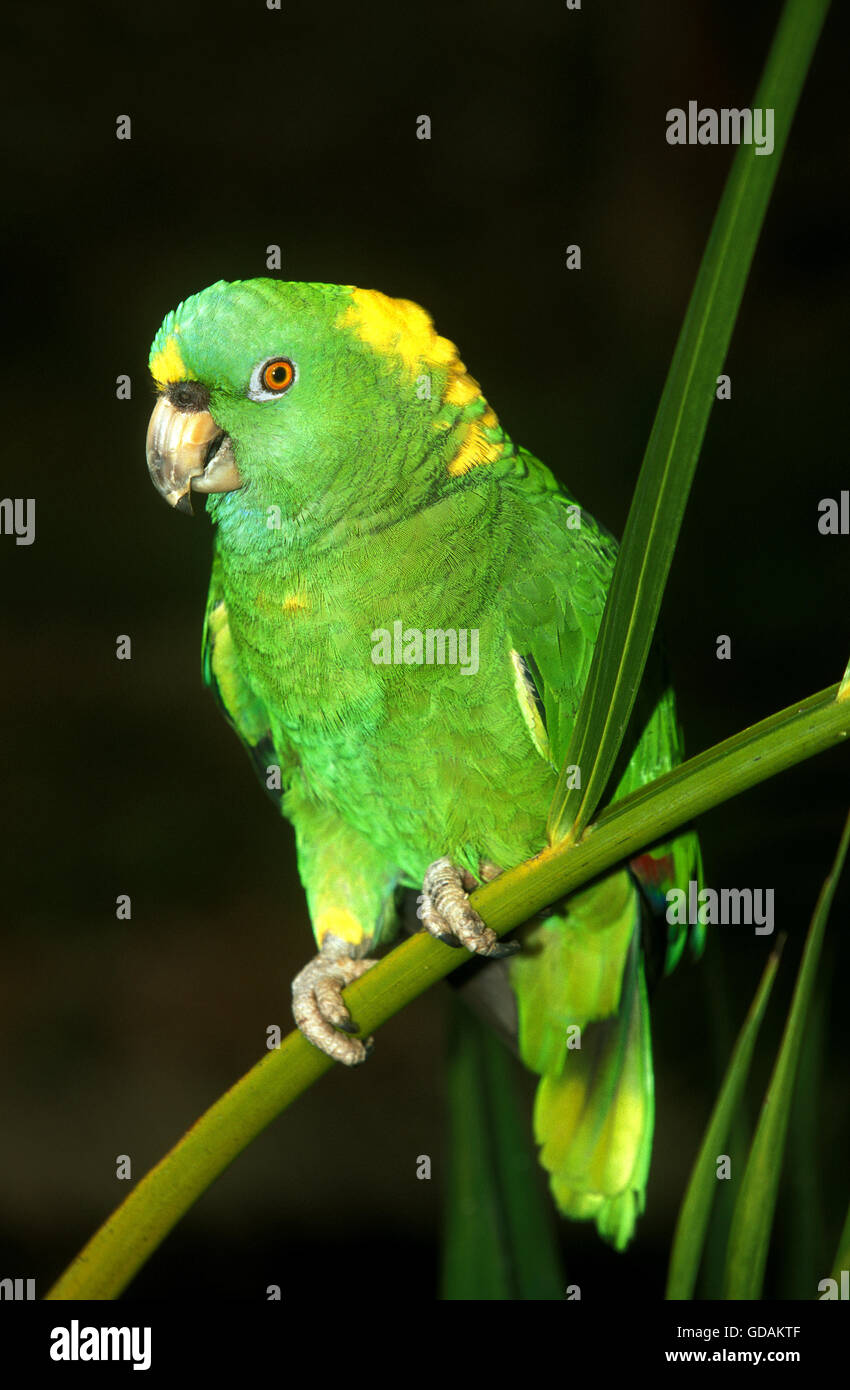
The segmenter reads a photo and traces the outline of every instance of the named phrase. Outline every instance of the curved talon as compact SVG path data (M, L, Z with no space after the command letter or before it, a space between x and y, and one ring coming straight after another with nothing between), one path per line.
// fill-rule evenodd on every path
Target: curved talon
M352 1018L342 995L343 988L360 977L377 962L368 958L360 959L321 952L302 969L292 982L292 1006L295 1022L308 1041L331 1057L347 1066L362 1064L373 1048L373 1039L360 1040L349 1035L359 1032L359 1026Z
M504 942L500 941L489 949L480 953L492 959L507 957L517 953L521 948L521 943L517 941Z
M417 915L426 931L450 947L464 946L472 953L490 958L497 958L512 955L520 949L519 942L501 942L496 934L470 905L465 885L473 886L474 880L454 865L449 858L445 857L431 864L426 872L422 892L418 899ZM490 879L495 876L495 872L487 872L485 876Z

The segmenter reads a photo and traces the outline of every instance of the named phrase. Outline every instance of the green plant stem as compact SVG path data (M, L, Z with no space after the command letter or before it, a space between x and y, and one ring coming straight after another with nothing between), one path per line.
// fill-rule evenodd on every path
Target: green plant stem
M607 809L576 844L547 847L540 855L475 891L470 901L499 935L516 927L538 911L712 807L815 754L847 739L850 734L850 701L837 702L837 685L773 716L700 755ZM46 1296L52 1299L107 1299L119 1294L171 1229L213 1181L260 1132L333 1064L298 1033L292 1033L217 1101L142 1180L93 1237ZM451 949L422 933L401 944L344 993L362 1030L369 1033L466 960L466 952Z

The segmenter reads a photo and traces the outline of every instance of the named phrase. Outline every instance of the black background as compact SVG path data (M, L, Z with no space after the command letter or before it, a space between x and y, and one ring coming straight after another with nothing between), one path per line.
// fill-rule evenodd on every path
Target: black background
M36 544L24 548L1 536L4 778L0 1043L0 1276L36 1277L40 1294L127 1190L115 1177L115 1155L129 1153L138 1178L212 1101L261 1055L268 1023L289 1027L288 982L312 951L290 834L257 788L245 757L199 683L199 642L209 563L208 523L171 514L152 490L144 464L148 345L167 309L214 280L265 275L265 246L282 245L284 278L361 284L422 302L460 349L510 434L543 458L600 520L621 534L648 431L732 152L667 146L665 111L675 105L749 105L780 6L729 0L564 4L465 3L398 7L219 3L17 7L4 74L3 495L37 499ZM847 198L845 59L838 13L831 16L794 125L728 359L733 399L714 408L662 614L691 753L840 678L848 657L848 538L819 535L817 502L850 486L846 442ZM443 988L438 986L383 1030L367 1068L327 1076L253 1146L198 1204L130 1288L130 1296L258 1298L274 1282L288 1300L355 1286L374 1301L434 1297L443 1178ZM600 1297L660 1297L675 1214L731 1040L755 988L770 940L718 928L703 966L681 968L653 1000L658 1122L647 1212L626 1255L609 1252L589 1226L561 1226L568 1279ZM754 1064L753 1115L769 1072L805 929L849 800L846 749L813 760L704 817L701 827L709 884L775 888L777 927L791 938ZM825 956L821 1083L804 1088L813 1119L782 1193L767 1292L808 1298L831 1265L846 1202L848 881L836 899ZM117 894L132 895L132 922L114 920ZM582 245L582 271L564 269L566 244ZM431 1183L414 1179L419 1153L435 1160ZM117 374L132 375L132 401L115 400ZM716 661L717 634L732 636L733 660ZM115 140L116 116L132 116L132 141ZM133 637L132 661L114 659L120 633ZM421 112L434 123L430 143L415 139Z

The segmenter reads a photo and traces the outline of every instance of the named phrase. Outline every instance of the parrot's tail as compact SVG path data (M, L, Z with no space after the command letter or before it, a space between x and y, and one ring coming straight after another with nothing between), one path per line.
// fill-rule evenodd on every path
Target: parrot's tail
M512 961L513 984L519 1004L520 1050L524 1061L541 1075L535 1103L534 1127L542 1164L548 1170L552 1192L562 1214L573 1219L594 1219L601 1235L620 1250L630 1241L643 1206L652 1144L654 1116L654 1087L648 1004L641 943L641 899L634 880L623 870L570 897L563 911L539 924L527 937L527 948Z
M550 1175L550 1185L560 1212L573 1219L595 1219L599 1234L621 1251L630 1240L643 1207L652 1143L654 1116L654 1087L648 1004L637 931L625 967L620 1010L614 1018L588 1024L582 1032L581 1049L569 1050L561 1074L545 1076L538 1085L534 1118L535 1135L542 1146L540 1159Z

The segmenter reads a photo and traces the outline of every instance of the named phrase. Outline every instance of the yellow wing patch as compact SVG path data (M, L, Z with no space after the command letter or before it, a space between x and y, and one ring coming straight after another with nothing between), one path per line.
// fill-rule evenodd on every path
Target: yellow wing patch
M157 385L164 386L175 382L187 380L194 380L198 378L185 366L176 338L179 328L175 328L174 332L168 337L164 346L155 354L150 363L150 371Z
M221 600L211 609L207 622L207 639L209 643L211 673L218 687L221 699L228 711L235 712L239 706L240 694L239 675L228 617L226 604Z
M538 753L545 759L549 759L549 742L547 732L532 692L529 687L529 677L527 669L519 653L511 648L510 655L514 670L515 691L522 715Z

